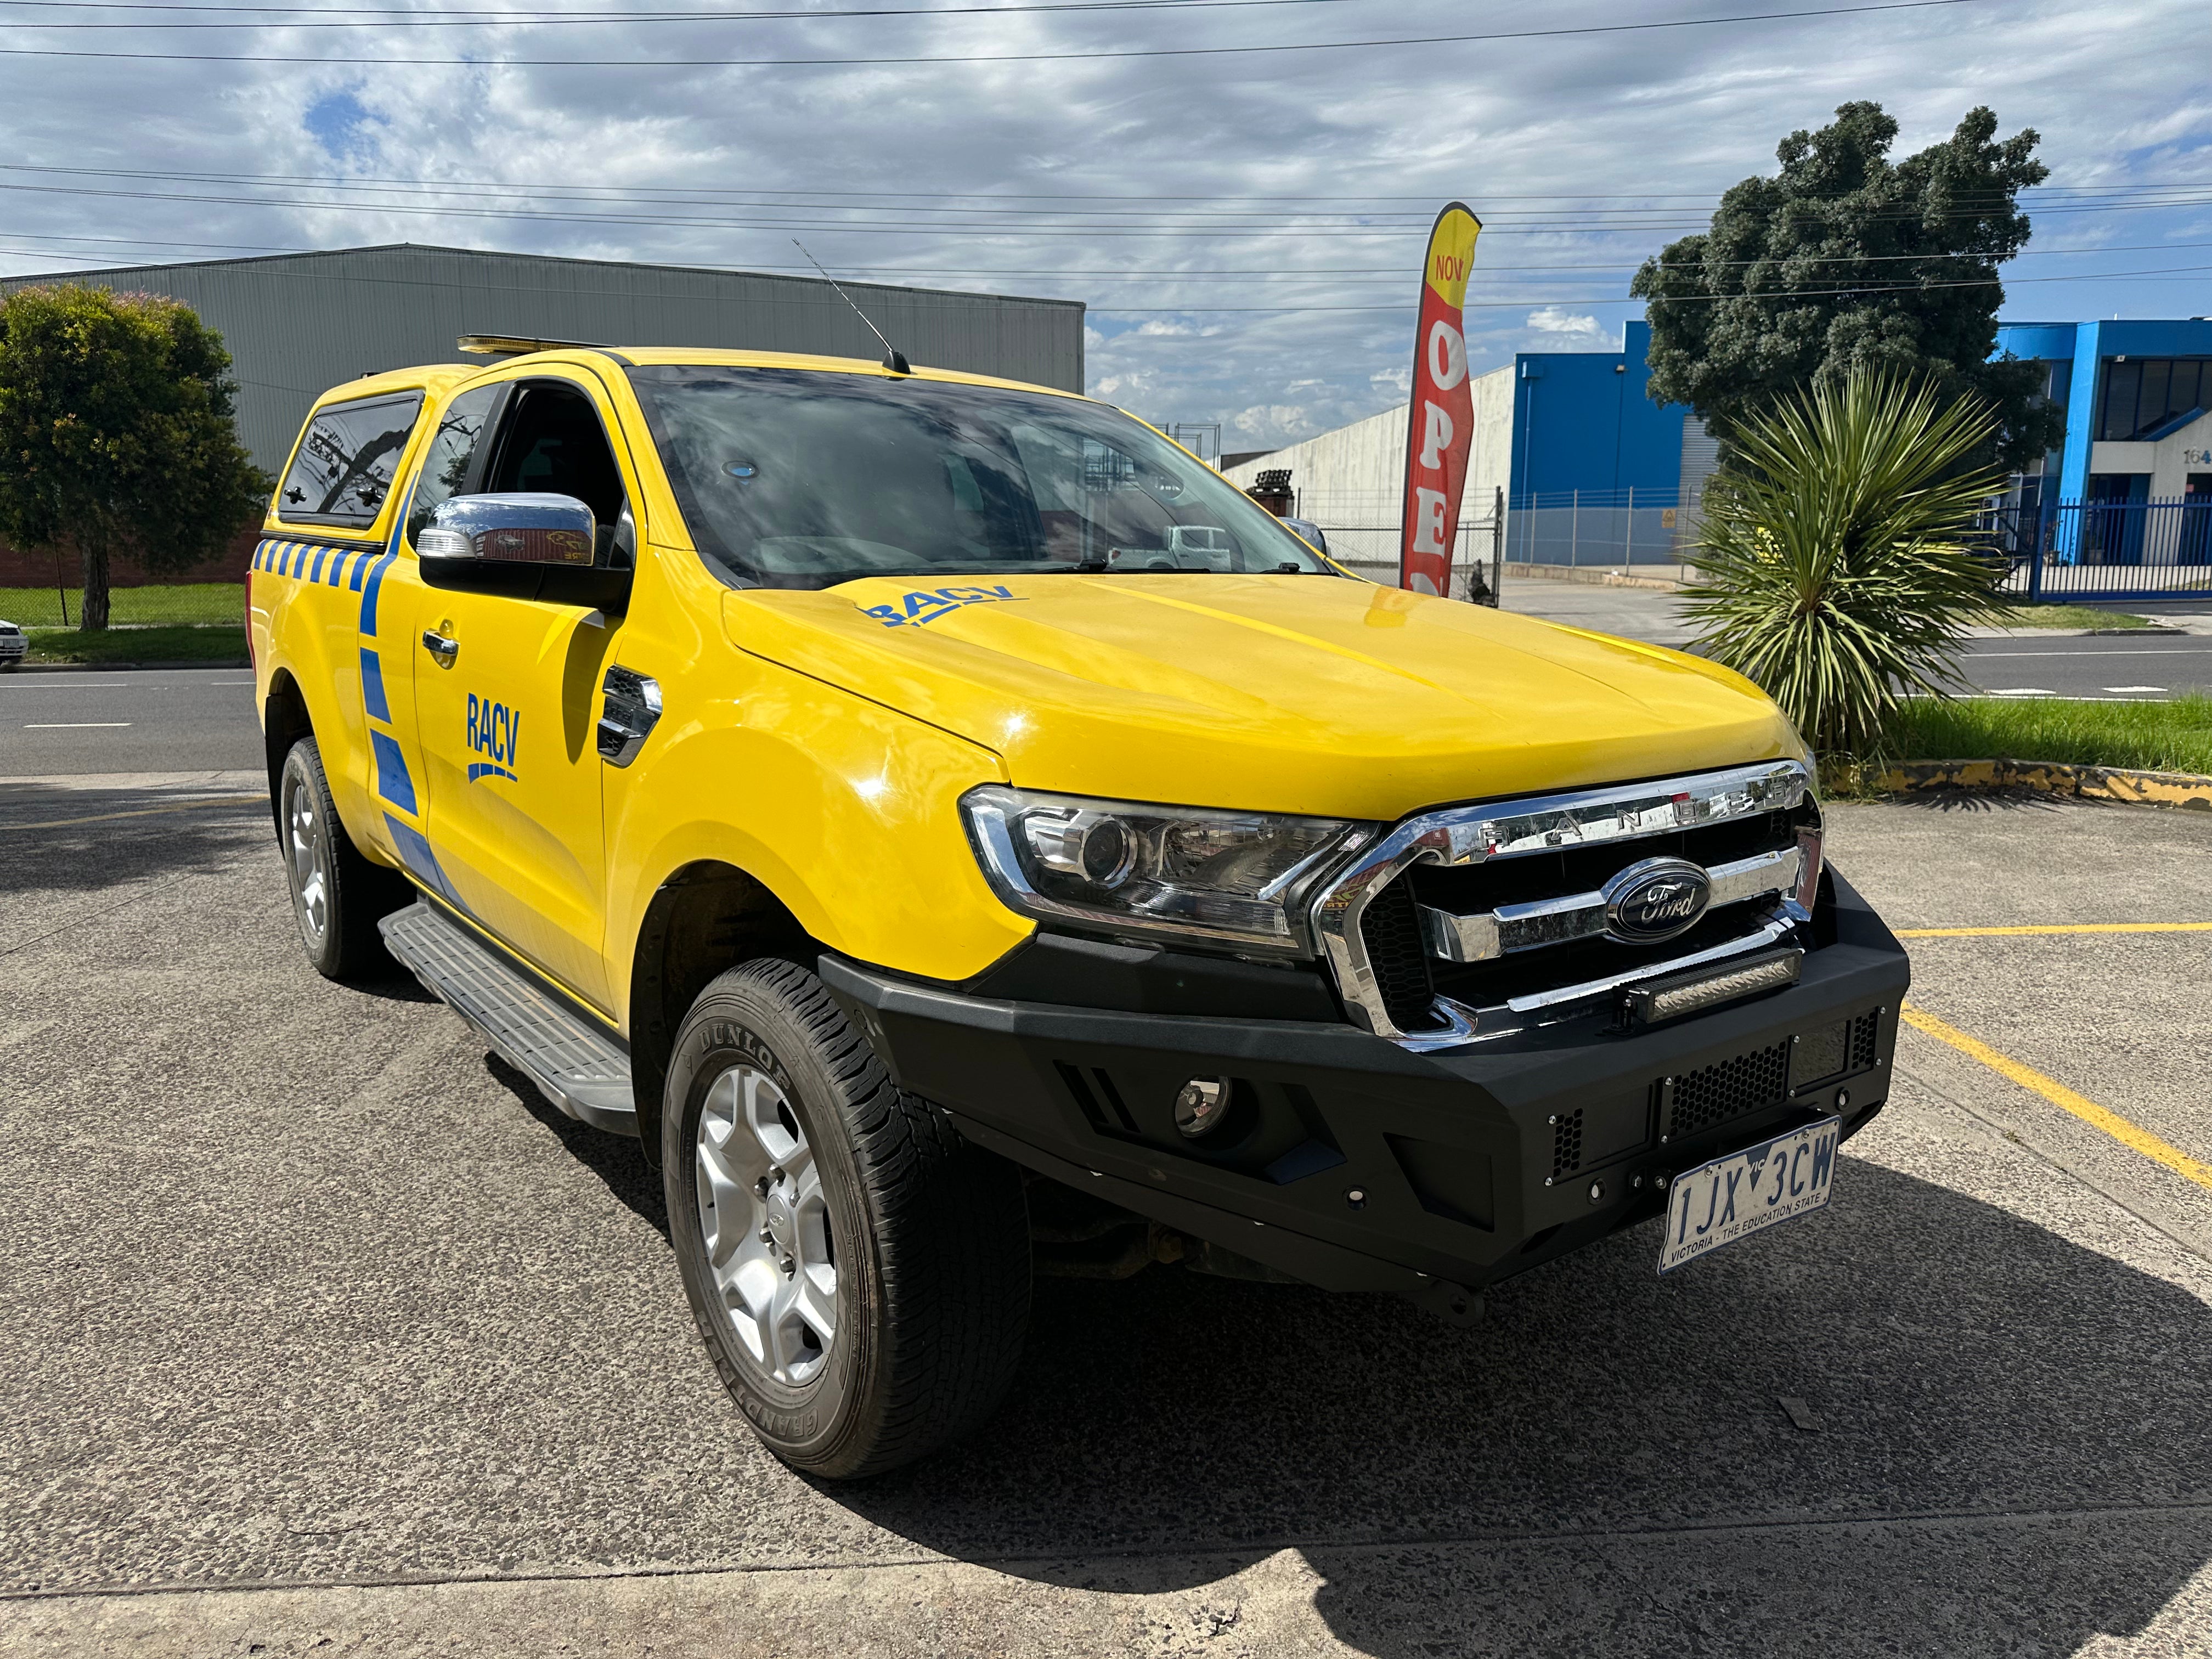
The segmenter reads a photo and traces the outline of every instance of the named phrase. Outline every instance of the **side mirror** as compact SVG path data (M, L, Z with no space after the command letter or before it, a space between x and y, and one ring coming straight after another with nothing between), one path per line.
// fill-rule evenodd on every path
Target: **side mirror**
M420 574L426 586L449 591L477 592L617 611L626 606L633 572L625 561L620 568L599 557L599 532L591 507L574 497L552 493L517 492L452 497L440 504L415 540Z

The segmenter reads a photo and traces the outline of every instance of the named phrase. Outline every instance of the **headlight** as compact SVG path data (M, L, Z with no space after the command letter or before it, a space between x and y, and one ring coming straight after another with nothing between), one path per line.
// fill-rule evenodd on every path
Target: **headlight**
M1309 955L1304 913L1313 890L1341 855L1364 843L1375 826L1349 821L1097 800L982 785L962 797L963 811L982 868L1002 901L1019 913L1127 936L1209 941L1218 948L1281 955Z

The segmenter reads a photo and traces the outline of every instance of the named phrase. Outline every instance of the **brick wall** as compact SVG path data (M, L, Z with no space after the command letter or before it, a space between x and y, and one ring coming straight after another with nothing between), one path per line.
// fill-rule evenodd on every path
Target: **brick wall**
M179 574L149 574L136 560L120 556L110 558L111 585L117 587L242 581L259 536L258 526L242 532L225 552L194 568ZM0 540L0 586L52 587L57 585L57 560L52 552L25 553ZM82 574L76 556L65 551L60 557L61 582L74 593L82 588Z

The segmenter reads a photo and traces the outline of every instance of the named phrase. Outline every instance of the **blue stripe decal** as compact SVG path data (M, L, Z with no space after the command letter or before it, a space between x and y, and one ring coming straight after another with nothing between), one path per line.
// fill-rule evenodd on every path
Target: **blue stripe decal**
M380 663L377 653L363 647L360 653L365 709L369 716L387 725L392 722L380 672Z
M280 565L280 573L289 576L296 576L298 564L304 555L304 545L298 543L287 543Z
M397 741L385 732L372 730L370 734L377 763L379 794L411 815L419 815L415 789L403 753Z
M467 780L472 781L486 777L495 777L519 781L515 775L503 767L489 763L472 763L467 768Z
M362 553L354 562L349 586L352 591L357 592L362 590L364 577L370 564L377 556L374 549Z
M409 872L422 884L466 914L471 914L444 873L428 842L417 831L386 813L384 817L396 848Z
M268 544L264 542L258 544L249 568L258 572L263 569Z
M363 635L374 637L377 632L377 604L380 587L385 571L396 557L396 554L387 551L378 556L370 568L363 588L359 630Z
M325 557L332 555L334 550L318 545L313 550L313 568L308 577L309 581L319 582Z

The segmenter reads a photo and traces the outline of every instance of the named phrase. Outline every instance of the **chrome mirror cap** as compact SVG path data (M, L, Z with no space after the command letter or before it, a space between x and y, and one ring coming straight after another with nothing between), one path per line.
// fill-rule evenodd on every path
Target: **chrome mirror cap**
M571 495L539 492L514 492L452 497L439 505L416 540L417 556L427 561L474 560L493 564L552 566L568 568L590 568L594 562L598 526L591 507Z

